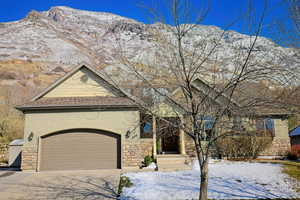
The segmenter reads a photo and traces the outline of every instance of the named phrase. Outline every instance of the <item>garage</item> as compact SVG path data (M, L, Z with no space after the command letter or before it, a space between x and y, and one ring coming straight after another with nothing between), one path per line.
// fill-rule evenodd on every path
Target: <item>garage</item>
M100 130L86 129L77 129L73 130L69 130L58 132L41 137L40 150L40 171L57 170L83 170L106 169L115 169L120 168L121 159L120 136L116 134Z
M54 170L81 170L112 169L135 166L141 158L140 152L136 150L139 143L140 129L138 129L140 120L140 110L138 105L120 89L109 82L94 68L84 64L80 64L55 82L29 101L16 107L16 108L24 113L24 144L22 148L21 170L47 171Z

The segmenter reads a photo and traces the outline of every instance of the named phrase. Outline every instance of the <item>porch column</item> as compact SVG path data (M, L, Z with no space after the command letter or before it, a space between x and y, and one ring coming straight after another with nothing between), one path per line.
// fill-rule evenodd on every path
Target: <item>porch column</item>
M154 116L152 116L152 125L153 139L153 155L154 159L155 159L157 155L156 140L157 140L156 133L156 117Z
M186 154L185 149L185 138L184 140L185 135L183 134L185 134L183 130L181 129L179 130L180 144L180 154L184 155ZM183 116L181 116L180 119L180 120L183 125L184 121Z

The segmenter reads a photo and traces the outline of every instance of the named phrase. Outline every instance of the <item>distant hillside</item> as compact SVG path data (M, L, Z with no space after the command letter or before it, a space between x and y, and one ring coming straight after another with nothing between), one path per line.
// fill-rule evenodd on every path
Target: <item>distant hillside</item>
M126 71L116 64L115 56L120 50L119 44L122 44L126 54L132 61L139 62L145 71L151 70L151 67L161 67L148 65L154 57L160 61L161 65L165 64L164 57L164 42L154 37L153 32L158 31L162 34L170 36L166 25L158 24L146 24L110 13L94 12L73 9L68 7L54 7L49 10L44 12L38 12L34 11L30 12L26 18L18 21L0 24L0 85L5 86L11 86L41 88L48 84L59 76L70 70L71 67L83 61L104 68L108 72L116 77L120 71ZM230 61L233 60L237 51L247 48L248 40L247 36L234 31L228 31L221 40L216 54L221 61L217 67L230 69L231 65ZM263 62L270 62L283 56L289 56L296 60L300 60L300 55L292 49L280 47L273 42L266 38L259 37L255 50L262 52L254 58ZM199 25L194 31L190 33L189 38L184 44L188 46L201 41L210 41L220 36L223 31L219 27ZM289 63L281 63L289 67Z

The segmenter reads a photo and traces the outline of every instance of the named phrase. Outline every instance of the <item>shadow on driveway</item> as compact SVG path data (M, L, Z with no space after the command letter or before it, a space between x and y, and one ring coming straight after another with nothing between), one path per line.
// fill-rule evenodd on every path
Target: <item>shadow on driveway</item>
M79 175L75 173L69 174L57 173L33 173L21 181L14 184L10 183L9 188L5 191L5 195L10 199L18 199L21 197L23 199L74 199L78 200L85 199L83 200L117 199L118 197L117 192L120 174L106 175L101 175L101 171L97 173L89 173L86 175L81 174Z

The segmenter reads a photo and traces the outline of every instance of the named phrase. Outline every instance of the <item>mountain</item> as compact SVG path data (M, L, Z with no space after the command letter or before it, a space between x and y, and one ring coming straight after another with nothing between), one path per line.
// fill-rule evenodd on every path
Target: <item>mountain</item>
M32 11L22 20L6 23L0 23L0 85L39 88L43 87L56 78L67 71L73 66L83 61L97 66L101 69L105 69L108 73L118 76L119 70L124 70L116 61L115 56L123 52L133 61L138 62L145 66L149 67L154 57L158 58L157 65L152 67L160 67L166 64L163 58L165 49L163 41L154 36L157 31L173 40L170 34L170 26L157 23L153 24L145 24L134 20L109 13L84 11L62 6L59 6L43 12ZM218 64L224 67L232 65L237 50L248 49L249 37L234 31L228 31L223 36L218 49L216 54L222 62ZM255 59L266 62L270 62L283 56L290 56L291 58L300 60L300 55L294 49L286 48L279 46L267 38L259 37L256 46L256 50L263 53L257 54ZM186 46L191 46L198 42L205 42L209 45L212 41L221 36L223 30L214 26L209 26L199 25L193 32L189 33L189 39L184 41ZM282 63L288 66L290 63Z

